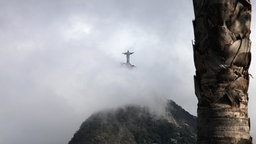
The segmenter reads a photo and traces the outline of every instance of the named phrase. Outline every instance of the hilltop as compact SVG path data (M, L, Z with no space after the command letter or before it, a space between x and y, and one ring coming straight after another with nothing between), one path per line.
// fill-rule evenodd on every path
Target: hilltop
M181 107L174 102L174 101L169 100L166 106L166 113L162 116L157 115L152 113L147 107L133 106L128 106L120 108L114 110L106 111L99 112L92 115L86 120L82 124L80 128L74 135L68 144L191 144L196 143L196 117L191 115Z

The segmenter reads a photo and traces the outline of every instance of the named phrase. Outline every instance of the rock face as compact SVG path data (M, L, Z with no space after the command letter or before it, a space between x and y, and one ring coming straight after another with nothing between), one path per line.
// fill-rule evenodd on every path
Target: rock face
M196 117L191 115L176 104L172 101L169 101L166 108L166 116L157 116L150 113L146 107L133 106L129 106L115 110L105 112L101 112L94 114L85 121L78 130L68 144L195 144L196 142Z
M250 65L251 57L250 49L251 45L250 37L251 7L250 0L193 0L195 16L195 20L193 21L194 27L195 42L193 46L194 50L194 60L196 69L195 84L195 92L198 99L198 144L208 144L212 143L221 144L236 144L240 143L247 144L251 144L251 138L249 132L250 128L250 124L248 116L248 95L249 75L248 70Z

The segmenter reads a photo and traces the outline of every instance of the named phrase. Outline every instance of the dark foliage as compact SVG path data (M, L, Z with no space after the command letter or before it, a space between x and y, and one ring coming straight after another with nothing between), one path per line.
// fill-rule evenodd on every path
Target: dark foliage
M93 115L84 122L69 143L70 144L191 144L196 143L195 126L196 128L196 118L188 113L172 101L169 102L167 107L167 111L172 112L175 119L176 123L170 121L164 117L160 117L150 113L148 109L144 107L132 106L128 106L124 108L121 108L115 111L107 112L101 112Z

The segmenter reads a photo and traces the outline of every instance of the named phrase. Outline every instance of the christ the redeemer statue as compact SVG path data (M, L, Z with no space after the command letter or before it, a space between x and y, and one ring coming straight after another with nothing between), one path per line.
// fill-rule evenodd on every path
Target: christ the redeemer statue
M130 55L131 55L135 52L129 52L129 50L126 50L128 51L122 54L126 55L126 63L129 64L130 64Z
M129 52L131 51L127 50L128 51L122 54L126 55L126 63L123 63L130 67L134 67L135 66L131 64L130 61L130 55L131 55L135 52Z

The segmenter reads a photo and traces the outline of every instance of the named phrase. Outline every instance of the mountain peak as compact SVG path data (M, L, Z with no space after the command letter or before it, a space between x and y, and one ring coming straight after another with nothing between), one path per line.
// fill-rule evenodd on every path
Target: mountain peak
M191 144L196 143L196 136L195 132L196 126L196 117L191 115L179 106L173 101L169 100L167 104L166 109L166 116L158 116L151 113L147 107L135 106L128 106L114 110L110 111L104 111L96 113L91 116L85 121L83 123L80 128L75 134L69 143L70 144L165 144L174 143Z

